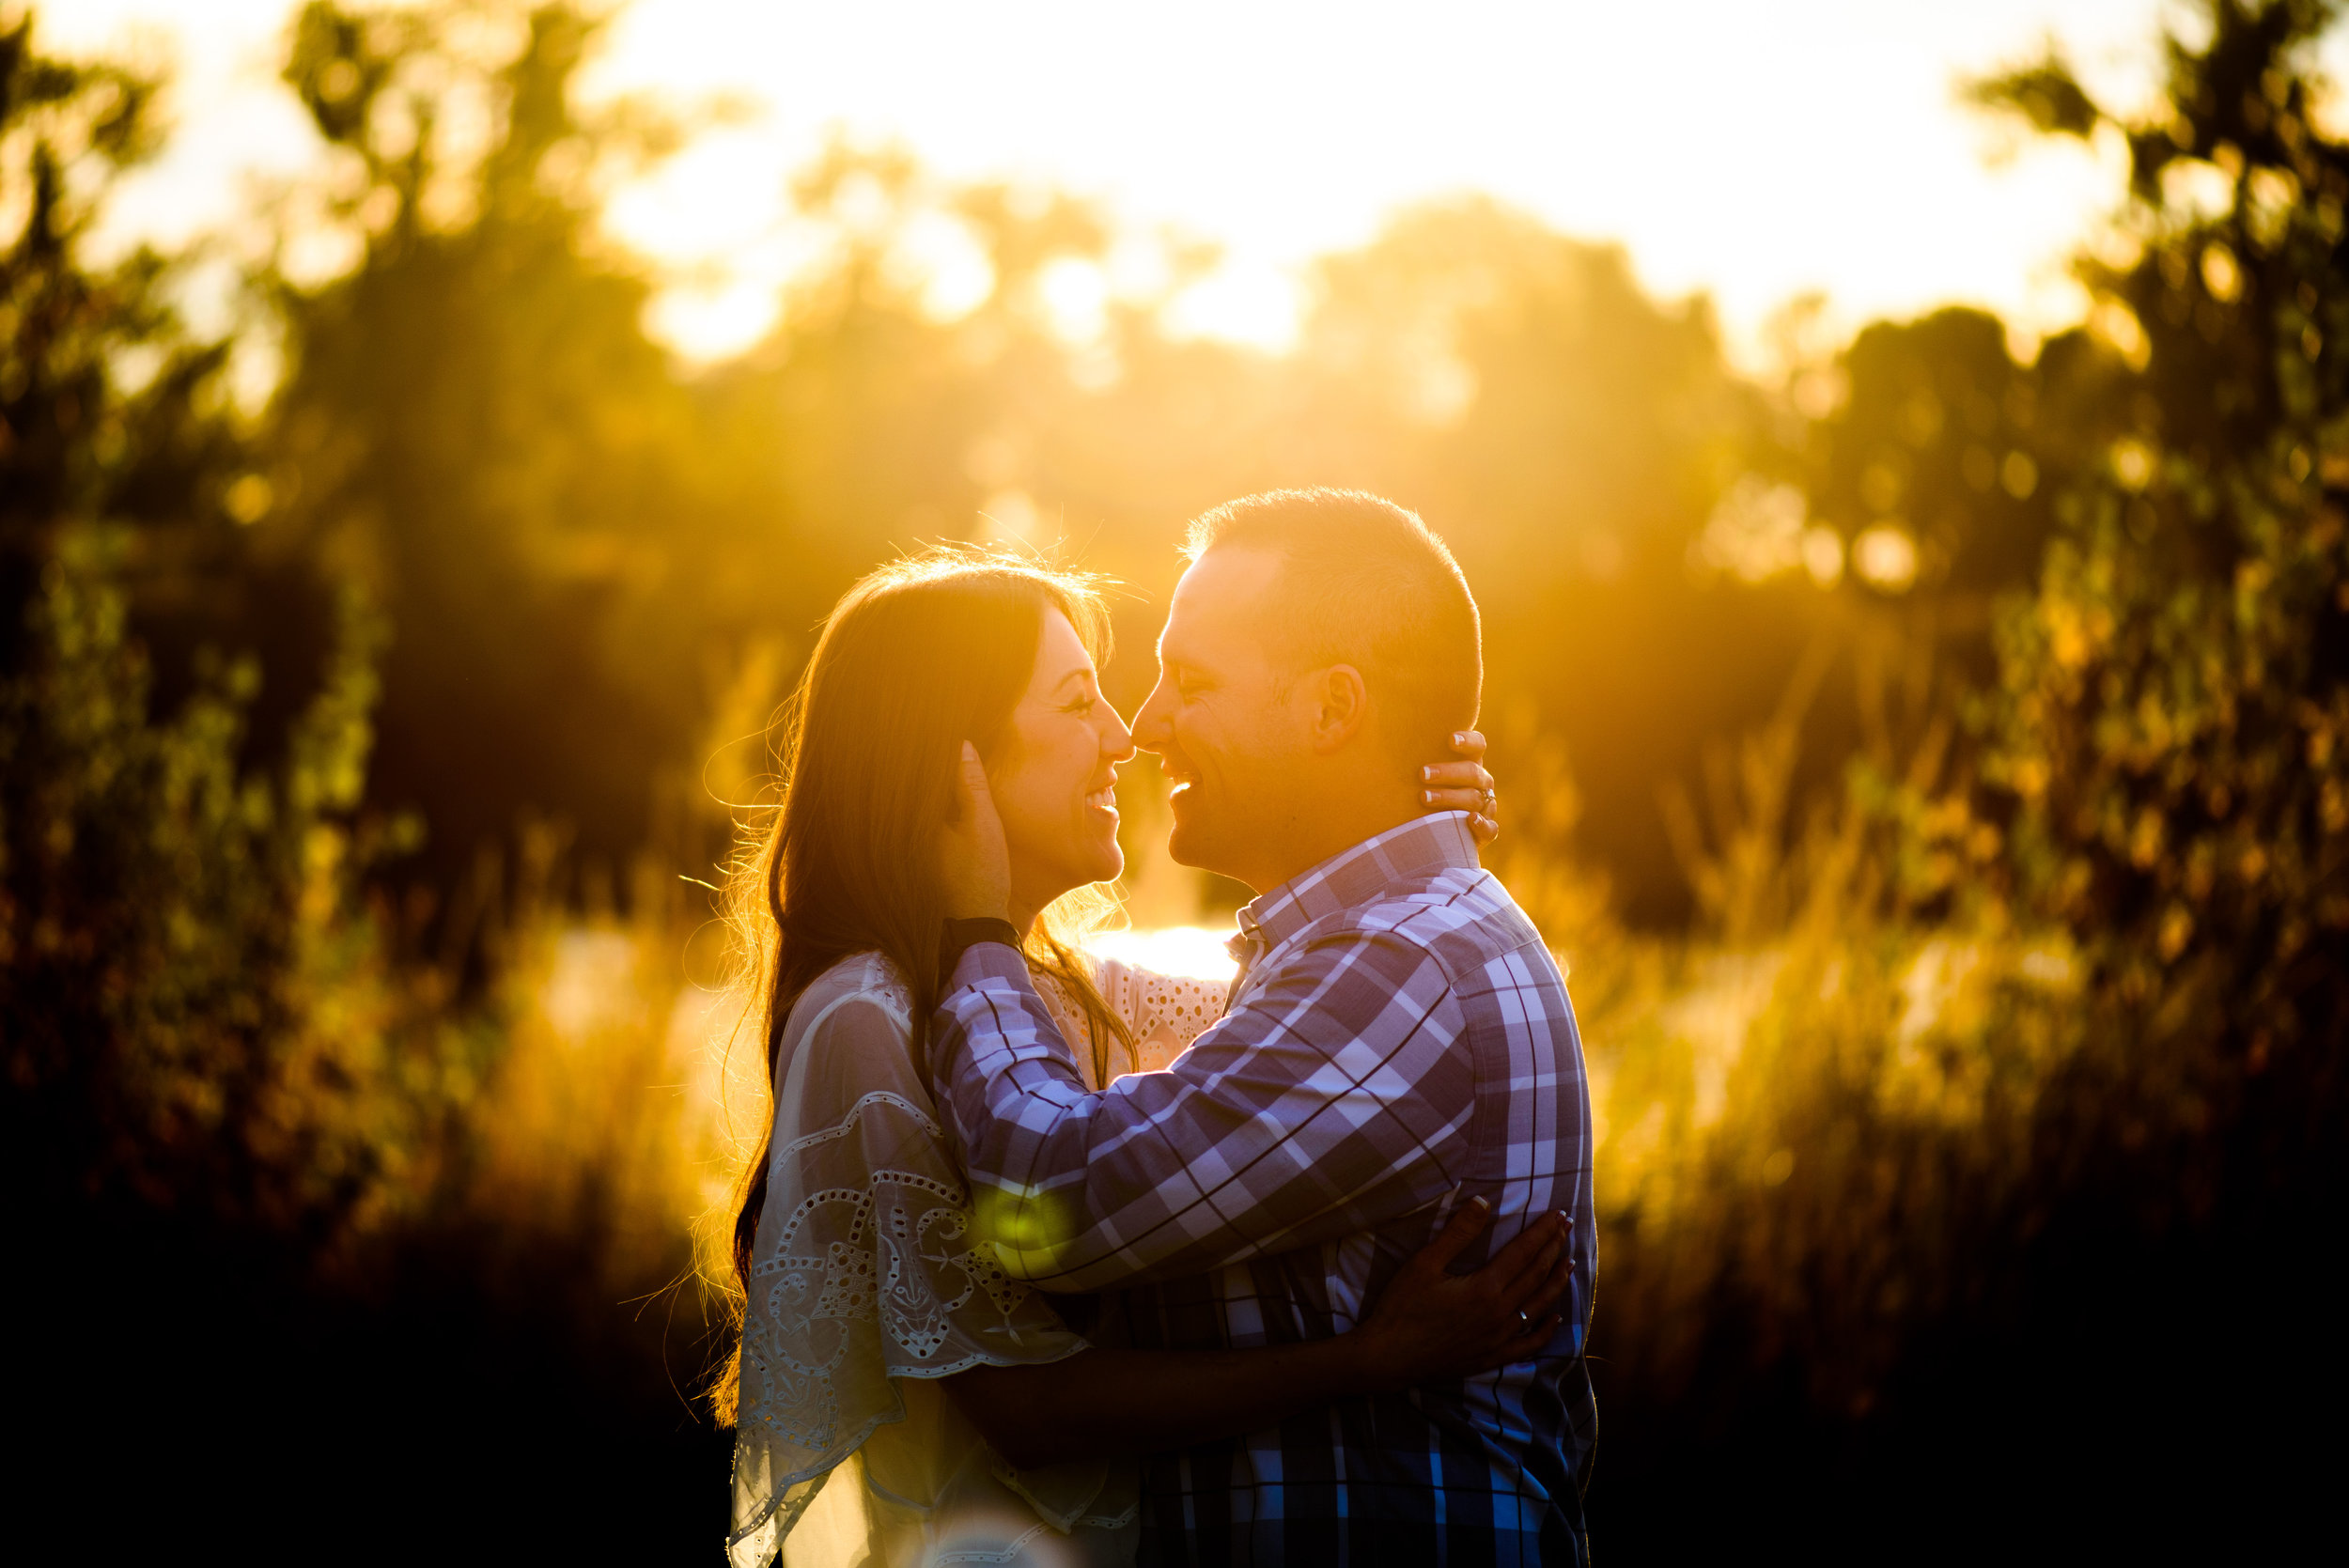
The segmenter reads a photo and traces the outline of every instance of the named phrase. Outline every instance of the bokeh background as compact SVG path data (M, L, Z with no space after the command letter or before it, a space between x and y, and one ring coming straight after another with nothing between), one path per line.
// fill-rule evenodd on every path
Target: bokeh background
M865 27L799 7L318 4L0 9L0 1122L18 1509L107 1552L226 1546L250 1557L714 1560L729 1447L693 1398L723 1343L693 1239L765 1110L733 1032L709 887L775 779L765 728L832 598L865 567L926 540L977 537L1056 553L1124 580L1112 695L1137 701L1186 517L1280 483L1361 485L1418 508L1452 541L1482 599L1506 833L1489 856L1570 968L1599 1114L1596 1549L1611 1560L1682 1560L1774 1545L1816 1560L2201 1549L2255 1558L2310 1522L2334 1471L2349 923L2348 134L2333 3L1718 8L1517 10L878 8ZM1161 785L1146 761L1123 779L1132 940L1191 953L1237 895L1164 860Z

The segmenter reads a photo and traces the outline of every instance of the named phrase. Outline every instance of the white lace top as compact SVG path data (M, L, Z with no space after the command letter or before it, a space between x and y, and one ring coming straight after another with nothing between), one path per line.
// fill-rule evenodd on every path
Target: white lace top
M761 1568L780 1553L787 1568L893 1567L917 1562L1125 1564L1132 1559L1136 1492L1130 1467L1096 1460L1019 1472L999 1458L935 1381L973 1366L1054 1361L1086 1348L1042 1297L1007 1277L973 1233L963 1180L911 1055L910 997L883 957L862 954L829 970L794 1004L777 1057L768 1194L756 1232L744 1329L730 1557L737 1568ZM1221 1012L1224 983L1155 974L1120 959L1097 963L1102 993L1138 1038L1138 1054L1112 1048L1111 1077L1163 1067ZM1097 1075L1081 1010L1056 985L1042 987L1089 1085Z
M1222 1014L1227 981L1164 974L1142 968L1124 958L1097 956L1092 959L1093 978L1105 1001L1134 1034L1137 1050L1129 1053L1114 1038L1102 1042L1110 1069L1105 1077L1098 1075L1089 1046L1091 1031L1081 1005L1050 975L1036 975L1038 994L1051 1011L1088 1086L1093 1091L1131 1073L1161 1071Z

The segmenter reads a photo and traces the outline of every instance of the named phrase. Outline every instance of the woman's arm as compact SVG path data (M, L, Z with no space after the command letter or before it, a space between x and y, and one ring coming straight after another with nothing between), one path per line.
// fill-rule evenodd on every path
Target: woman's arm
M1230 1351L1157 1352L1095 1348L1052 1363L978 1367L944 1380L950 1394L1004 1458L1024 1469L1081 1457L1170 1449L1260 1428L1346 1394L1394 1389L1530 1359L1548 1344L1559 1323L1552 1311L1567 1286L1569 1270L1561 1265L1570 1229L1564 1216L1550 1215L1530 1226L1472 1275L1454 1276L1446 1267L1492 1220L1482 1200L1471 1200L1397 1275L1366 1322L1353 1331L1325 1341Z

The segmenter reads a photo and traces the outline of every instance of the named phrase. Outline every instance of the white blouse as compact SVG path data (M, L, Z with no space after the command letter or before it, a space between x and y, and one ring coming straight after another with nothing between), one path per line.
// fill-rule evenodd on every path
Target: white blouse
M729 1554L736 1568L762 1568L780 1553L786 1568L898 1568L919 1562L1126 1564L1133 1558L1137 1507L1132 1466L1094 1459L1022 1472L1003 1462L935 1381L974 1366L1054 1361L1088 1347L1038 1295L1005 1275L974 1233L965 1183L911 1054L910 994L878 953L847 958L815 981L792 1007L777 1056L768 1193L755 1235L745 1320ZM1164 1067L1221 1013L1224 982L1158 974L1106 957L1096 962L1097 986L1139 1043L1135 1053L1110 1044L1111 1078ZM1039 986L1090 1087L1099 1088L1081 1011L1057 984Z

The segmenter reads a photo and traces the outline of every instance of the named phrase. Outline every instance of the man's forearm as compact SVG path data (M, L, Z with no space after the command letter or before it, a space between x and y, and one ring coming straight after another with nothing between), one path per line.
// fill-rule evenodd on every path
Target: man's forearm
M1354 1231L1433 1201L1459 1179L1446 1168L1474 1112L1473 1072L1451 1048L1459 1032L1458 1006L1423 952L1371 938L1344 953L1307 954L1198 1041L1171 1070L1130 1076L1101 1094L1089 1094L1015 951L987 943L965 952L938 1014L934 1050L942 1109L960 1143L982 1224L1009 1273L1053 1289L1080 1290L1201 1271ZM1350 962L1358 983L1333 997L1329 976Z
M935 1041L941 1104L965 1158L983 1231L994 1241L1003 1265L1017 1277L1085 1291L1132 1279L1132 1267L1087 1240L1097 1220L1088 1191L1085 1128L1065 1126L1067 1117L1089 1121L1096 1107L1052 1020L1034 992L1023 958L998 943L982 943L960 955L939 1015ZM1054 1169L1053 1155L1068 1155L1066 1169Z

